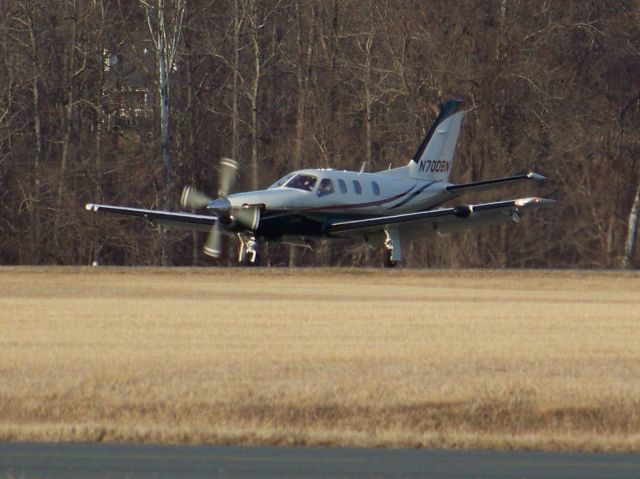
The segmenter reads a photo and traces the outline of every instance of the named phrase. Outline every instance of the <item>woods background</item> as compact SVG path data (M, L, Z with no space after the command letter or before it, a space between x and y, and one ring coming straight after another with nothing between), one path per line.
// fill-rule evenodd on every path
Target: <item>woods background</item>
M640 178L640 1L404 0L178 0L174 1L0 0L0 264L88 264L98 257L104 265L233 264L231 259L212 260L200 253L204 236L170 229L165 235L143 221L88 214L83 204L92 202L156 208L175 208L182 186L191 183L206 191L216 192L219 157L231 156L242 164L237 190L267 186L288 171L308 166L358 170L364 160L372 170L405 165L435 117L435 105L450 97L464 98L468 106L451 179L458 183L534 170L550 178L542 187L528 186L483 193L468 201L539 195L558 199L556 208L532 215L518 225L499 226L410 245L405 252L409 267L638 267L632 211L637 210ZM380 255L359 244L322 242L316 252L298 251L296 265L380 265ZM269 256L273 265L289 264L289 247L269 244Z

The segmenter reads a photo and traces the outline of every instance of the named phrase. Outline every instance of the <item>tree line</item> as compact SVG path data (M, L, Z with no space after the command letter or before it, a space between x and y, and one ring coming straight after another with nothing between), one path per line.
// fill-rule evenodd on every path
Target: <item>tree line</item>
M558 199L556 208L528 216L522 223L470 231L447 238L415 242L405 248L406 264L415 267L548 267L613 268L638 266L636 223L640 199L640 21L638 0L539 2L520 0L144 0L0 0L0 193L0 264L50 264L177 265L233 264L233 259L212 260L200 253L204 236L179 230L164 231L140 221L90 214L83 207L89 202L176 209L181 188L189 184L210 192L217 192L217 168L220 157L232 157L241 163L238 190L266 187L287 172L306 166L358 170L364 161L370 171L406 164L437 114L438 104L452 96L466 101L467 109L451 178L458 183L534 170L549 177L542 187L522 186L468 196L468 202L536 195ZM273 265L379 265L380 256L363 245L320 242L314 252L266 244Z

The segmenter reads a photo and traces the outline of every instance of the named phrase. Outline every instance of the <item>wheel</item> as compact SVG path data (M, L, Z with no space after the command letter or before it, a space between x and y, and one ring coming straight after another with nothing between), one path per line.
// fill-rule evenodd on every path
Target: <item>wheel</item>
M251 257L252 255L250 253L246 254L243 260L239 262L239 265L245 267L258 267L260 264L260 256L256 253L253 261L251 261Z
M247 266L250 267L259 267L260 265L260 258L258 254L256 253L254 260L255 261L250 261L248 257L250 256L248 254L247 256Z
M383 251L383 264L385 268L392 268L396 266L398 262L391 259L392 251L393 250L385 248Z

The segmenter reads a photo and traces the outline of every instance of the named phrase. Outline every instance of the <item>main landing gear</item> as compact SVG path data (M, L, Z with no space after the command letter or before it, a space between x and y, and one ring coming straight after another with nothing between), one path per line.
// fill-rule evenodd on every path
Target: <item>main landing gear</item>
M253 235L239 234L237 236L239 241L238 260L239 265L251 267L252 266L258 266L258 260L257 243L255 238Z
M383 245L383 264L385 268L391 268L396 267L398 263L402 260L401 241L399 233L396 228L389 228L385 230L385 239ZM249 267L259 266L258 244L254 235L239 233L236 236L239 242L238 253L238 265Z
M391 258L392 253L392 249L388 248L385 246L383 250L383 266L386 268L393 268L397 266L397 261L393 261Z
M383 247L383 264L385 268L392 268L396 266L401 259L401 242L399 233L396 228L387 228L385 231L385 239Z

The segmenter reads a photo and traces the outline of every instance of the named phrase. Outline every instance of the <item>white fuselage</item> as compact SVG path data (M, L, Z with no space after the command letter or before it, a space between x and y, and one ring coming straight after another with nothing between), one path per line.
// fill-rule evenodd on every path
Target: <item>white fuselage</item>
M435 207L454 196L446 192L447 182L435 182L409 178L402 167L396 169L373 173L366 173L328 169L306 169L297 171L288 175L267 189L230 195L227 197L233 206L264 204L265 212L281 212L312 213L345 216L363 217L392 215L425 210ZM311 179L313 184L302 185L301 180Z

